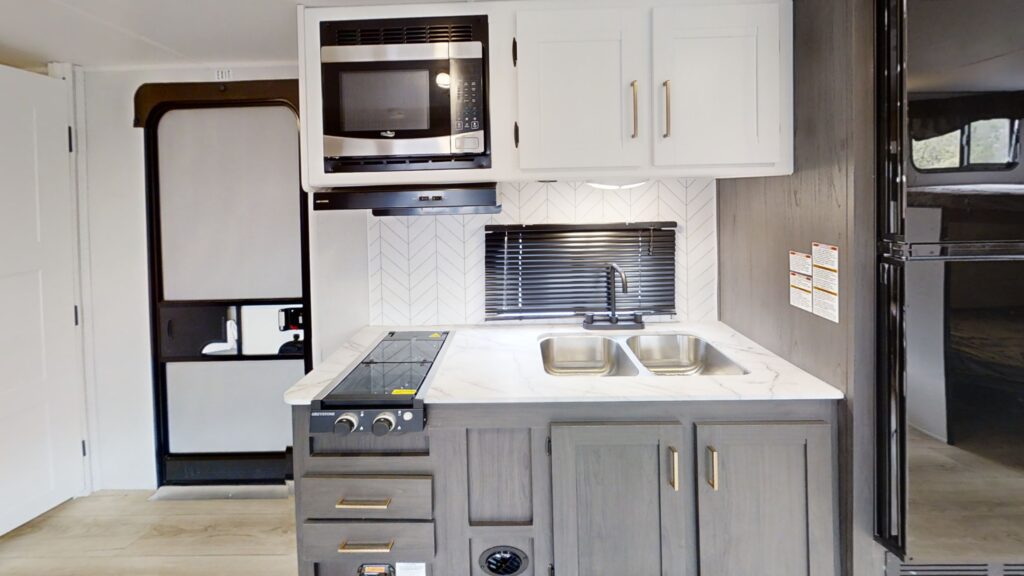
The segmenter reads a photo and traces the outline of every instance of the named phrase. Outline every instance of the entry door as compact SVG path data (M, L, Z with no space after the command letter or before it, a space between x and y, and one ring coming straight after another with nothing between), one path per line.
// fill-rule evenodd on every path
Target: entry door
M74 254L75 249L73 200L69 177L67 87L61 80L0 66L0 94L4 95L0 112L0 304L3 323L0 336L0 535L83 491L84 469L82 449L83 390L78 333L75 325Z
M303 201L298 172L298 133L295 113L285 105L244 105L226 100L220 107L178 107L165 112L149 135L155 149L156 181L150 191L151 205L159 207L150 213L151 267L159 279L154 285L156 358L160 484L192 484L240 482L283 482L292 470L287 453L292 441L290 412L283 400L284 392L305 374L302 226Z

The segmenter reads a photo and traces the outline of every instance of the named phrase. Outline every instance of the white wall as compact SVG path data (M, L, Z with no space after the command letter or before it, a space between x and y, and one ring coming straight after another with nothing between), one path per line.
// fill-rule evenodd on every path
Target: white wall
M89 401L93 489L152 488L156 483L152 385L148 314L148 296L143 131L133 127L133 99L137 87L148 82L214 81L214 66L189 68L84 70L84 123L78 126L83 202L83 243L88 249L83 265L84 315L87 350L93 350L87 362L87 393ZM297 78L296 66L233 67L234 80Z

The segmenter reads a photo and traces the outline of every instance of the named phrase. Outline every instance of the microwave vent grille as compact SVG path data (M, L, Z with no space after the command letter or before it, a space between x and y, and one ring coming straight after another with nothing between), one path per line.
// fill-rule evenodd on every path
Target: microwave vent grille
M390 27L369 27L354 29L337 29L336 34L336 45L342 46L361 45L410 44L471 41L473 37L472 24L434 24L428 25Z

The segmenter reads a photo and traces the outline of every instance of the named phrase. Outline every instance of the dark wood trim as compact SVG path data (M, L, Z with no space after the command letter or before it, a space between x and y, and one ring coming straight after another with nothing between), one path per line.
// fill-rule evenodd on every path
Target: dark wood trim
M171 109L192 108L235 107L251 105L262 106L283 105L291 109L298 118L299 112L299 89L297 80L286 79L282 80L265 80L226 82L150 83L139 87L134 96L134 115L133 126L140 128L148 128L152 122L158 122L161 116Z

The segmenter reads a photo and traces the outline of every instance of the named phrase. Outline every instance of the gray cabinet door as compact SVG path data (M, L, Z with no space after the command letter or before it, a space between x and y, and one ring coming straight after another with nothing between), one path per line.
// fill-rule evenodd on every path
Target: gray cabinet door
M836 572L835 558L834 505L832 486L833 470L830 426L826 423L802 423L697 424L697 492L700 576L735 576L741 574L757 574L761 576L834 576Z
M685 575L684 556L684 517L688 492L692 495L692 484L682 485L683 448L683 428L678 424L570 425L554 424L552 428L552 464L555 573L561 576Z

